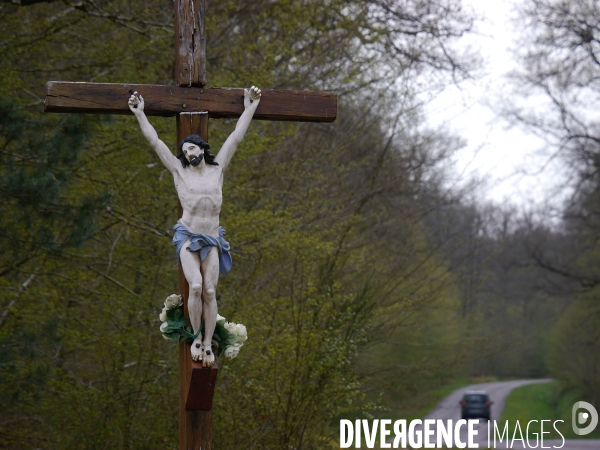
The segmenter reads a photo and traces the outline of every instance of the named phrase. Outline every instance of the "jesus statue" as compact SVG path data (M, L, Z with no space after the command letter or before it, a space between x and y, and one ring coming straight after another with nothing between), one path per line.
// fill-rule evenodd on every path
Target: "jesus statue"
M223 174L245 134L260 101L261 90L253 86L244 90L244 112L240 117L234 130L225 142L216 156L211 154L209 145L198 135L188 135L179 145L179 153L176 157L160 139L144 113L144 99L135 91L128 100L130 109L136 117L143 134L167 169L171 172L183 211L182 217L173 228L175 232L173 242L186 279L190 287L188 303L189 316L194 333L199 335L191 345L191 355L193 360L202 362L203 367L211 367L215 360L214 352L210 349L217 318L216 287L218 282L219 272L226 274L231 268L230 246L224 238L225 230L218 224L222 201ZM204 322L203 336L198 332Z

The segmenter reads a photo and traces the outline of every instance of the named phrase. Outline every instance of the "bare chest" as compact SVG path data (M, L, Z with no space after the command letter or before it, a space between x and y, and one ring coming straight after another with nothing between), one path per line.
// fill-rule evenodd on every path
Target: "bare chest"
M190 168L181 169L174 178L175 187L184 210L193 213L199 208L204 211L218 214L220 210L222 202L222 192L223 176L222 171L219 167L213 166L207 166L201 171L197 171Z

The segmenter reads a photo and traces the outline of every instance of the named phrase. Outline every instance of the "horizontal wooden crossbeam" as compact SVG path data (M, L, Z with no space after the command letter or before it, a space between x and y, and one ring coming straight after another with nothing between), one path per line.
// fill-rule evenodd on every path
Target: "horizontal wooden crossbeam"
M136 91L143 96L145 103L145 110L146 115L171 116L184 112L208 111L211 118L231 118L238 117L244 112L243 99L243 88L207 88L181 87L165 85L96 83L51 81L46 84L44 107L45 112L81 113L131 114L127 102L131 91ZM263 89L261 100L253 119L288 121L331 122L335 120L337 113L337 97L334 93L291 90L275 90Z

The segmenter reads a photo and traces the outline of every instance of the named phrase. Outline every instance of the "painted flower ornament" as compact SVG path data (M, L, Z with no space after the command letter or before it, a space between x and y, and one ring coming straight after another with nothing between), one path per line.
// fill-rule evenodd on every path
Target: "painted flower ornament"
M183 303L181 295L173 294L168 297L164 302L164 306L159 316L161 323L160 328L163 338L176 342L182 342L191 343L204 331L202 325L196 334L188 323L188 317L184 315L181 307ZM232 359L236 357L244 343L248 338L246 325L226 321L225 317L217 315L216 325L212 340L213 347L217 356L223 355L228 359Z

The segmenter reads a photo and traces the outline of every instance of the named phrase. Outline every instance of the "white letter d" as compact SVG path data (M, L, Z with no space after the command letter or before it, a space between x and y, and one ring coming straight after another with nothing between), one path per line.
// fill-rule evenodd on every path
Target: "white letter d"
M343 419L340 422L340 448L348 448L352 445L354 433L352 421Z

